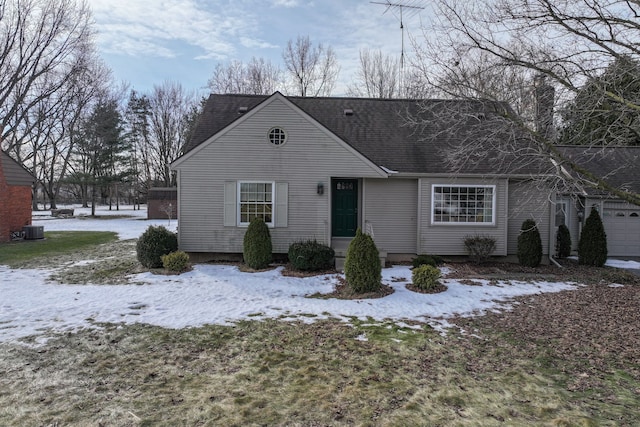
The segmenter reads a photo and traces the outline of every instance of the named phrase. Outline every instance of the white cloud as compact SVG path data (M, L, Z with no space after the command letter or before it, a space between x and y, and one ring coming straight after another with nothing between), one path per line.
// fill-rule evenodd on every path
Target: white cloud
M239 35L250 31L253 25L250 15L243 14L240 10L226 9L224 17L213 10L202 9L194 0L184 0L159 3L153 0L88 0L93 9L98 31L98 42L106 53L121 53L132 56L146 56L175 57L181 53L177 49L183 50L184 46L178 47L181 42L205 52L200 57L215 58L223 58L233 54L235 41Z
M298 0L274 0L273 2L273 6L276 7L281 7L292 8L298 6L299 4Z

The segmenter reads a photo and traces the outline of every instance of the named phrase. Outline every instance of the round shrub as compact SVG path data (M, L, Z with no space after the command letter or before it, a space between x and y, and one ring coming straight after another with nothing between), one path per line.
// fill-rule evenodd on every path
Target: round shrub
M288 254L289 260L294 269L302 271L316 271L331 268L335 255L335 251L328 246L313 240L292 243L289 247Z
M556 256L561 259L568 257L571 253L571 238L569 228L563 224L558 227L556 239Z
M253 269L263 269L268 267L272 260L272 243L269 229L263 219L255 217L250 223L245 234L243 244L243 255L245 264Z
M168 254L178 249L177 235L162 226L149 226L145 232L140 237L137 242L136 247L137 259L145 268L157 268L162 267L162 261L161 256Z
M532 219L528 219L523 222L517 242L517 254L519 263L524 266L535 267L539 266L542 259L542 244L540 234L535 221Z
M162 263L164 268L170 271L179 272L185 271L189 265L189 256L185 252L181 251L175 251L165 255L161 256Z
M464 239L464 244L467 252L472 260L478 264L487 260L495 250L496 246L496 238L489 236L482 236L476 235L474 236L466 236Z
M438 285L441 274L438 268L434 266L430 265L422 265L417 267L412 270L412 279L413 285L422 290L428 291L434 289Z
M377 292L381 287L381 264L378 250L371 236L365 234L357 228L356 235L350 244L347 250L344 269L346 281L354 293L358 293Z
M601 267L606 263L608 251L607 250L607 243L606 234L599 214L596 208L592 208L583 228L578 245L578 252L579 264L590 265Z

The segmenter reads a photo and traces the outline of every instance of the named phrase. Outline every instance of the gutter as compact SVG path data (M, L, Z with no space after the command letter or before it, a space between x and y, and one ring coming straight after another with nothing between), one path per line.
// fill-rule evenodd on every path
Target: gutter
M551 262L551 263L560 268L563 269L564 267L555 260L552 255L548 255L550 256L548 257Z

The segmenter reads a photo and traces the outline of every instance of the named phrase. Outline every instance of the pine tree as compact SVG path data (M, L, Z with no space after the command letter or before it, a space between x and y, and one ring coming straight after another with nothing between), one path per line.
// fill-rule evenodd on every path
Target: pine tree
M586 221L581 234L578 247L579 263L585 265L591 265L601 267L604 265L607 259L607 244L606 235L602 221L597 209L593 207Z

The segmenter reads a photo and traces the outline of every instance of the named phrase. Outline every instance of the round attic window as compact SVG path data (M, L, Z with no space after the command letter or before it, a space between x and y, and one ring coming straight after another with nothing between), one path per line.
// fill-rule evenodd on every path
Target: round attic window
M269 140L273 145L278 146L283 145L286 141L286 134L284 130L279 127L275 127L270 129L268 134Z

